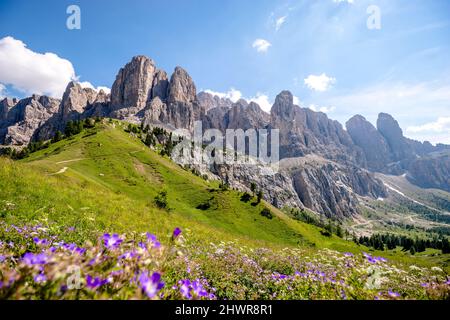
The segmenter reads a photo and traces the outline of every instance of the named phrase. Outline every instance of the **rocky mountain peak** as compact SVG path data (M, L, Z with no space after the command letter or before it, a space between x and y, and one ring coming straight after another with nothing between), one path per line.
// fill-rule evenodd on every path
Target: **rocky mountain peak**
M378 116L377 123L377 127L381 134L382 133L384 136L389 137L396 138L403 137L403 132L399 124L390 114L384 113L380 113Z
M84 112L87 105L94 102L98 93L94 90L89 88L83 88L78 82L71 81L67 86L62 98L61 105L61 113L63 120L68 118L72 114L76 113L81 114Z
M274 115L281 117L285 119L289 118L293 119L292 118L294 114L294 109L293 96L291 92L289 91L282 91L282 92L278 94L272 107L271 112Z
M140 55L132 58L132 60L119 70L111 90L111 106L113 110L116 110L126 108L134 108L143 109L151 98L152 94L152 89L154 81L156 70L155 64L153 60L145 56Z
M196 87L192 79L189 75L186 70L178 66L175 70L171 77L170 81L169 90L169 95L168 99L169 103L179 102L188 103L193 103L196 99Z
M230 99L226 98L222 98L216 95L201 91L203 92L198 93L197 96L197 100L199 104L202 108L206 112L211 109L216 108L231 108L231 107L233 103Z
M381 134L386 140L394 157L394 161L398 161L414 157L414 152L404 136L399 124L392 116L386 113L380 113L378 117L377 124L378 130Z
M16 105L17 101L18 100L8 98L4 98L1 102L0 100L0 121L2 121L6 120L8 113L11 108Z
M367 166L371 169L377 171L383 171L383 169L391 160L389 146L384 138L370 122L360 115L356 115L346 122L347 131L351 137L354 143L362 149L365 155L367 162Z

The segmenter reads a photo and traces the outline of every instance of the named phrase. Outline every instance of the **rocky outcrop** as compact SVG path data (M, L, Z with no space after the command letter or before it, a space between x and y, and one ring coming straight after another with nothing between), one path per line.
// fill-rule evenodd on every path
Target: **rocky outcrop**
M82 88L80 84L72 81L67 86L62 98L60 111L61 113L62 121L65 122L76 115L80 115L84 113L87 107L95 102L97 96L97 92L90 88Z
M189 75L184 69L180 67L176 67L174 72L171 77L170 81L168 101L170 103L183 103L187 104L192 103L196 101L196 87L192 79Z
M407 178L413 183L424 188L432 188L445 190L450 192L450 153L446 152L444 154L421 158L414 160L409 167Z
M197 100L201 108L206 112L210 110L211 109L217 108L221 108L230 109L233 104L233 103L230 99L226 98L222 98L216 95L211 95L213 94L205 92L201 92L197 94Z
M277 96L271 111L271 119L270 126L271 128L280 130L280 158L299 157L314 153L322 156L328 159L343 163L351 163L360 165L364 165L364 157L362 151L354 144L349 135L342 127L339 122L331 120L323 113L314 111L294 105L292 94L288 91L283 91Z
M406 140L403 135L402 129L400 127L398 123L391 115L384 113L380 113L378 117L377 124L378 131L381 133L386 140L389 146L392 157L394 161L400 161L414 157L414 152L410 144Z
M279 208L286 206L293 208L304 208L304 206L300 200L293 186L291 177L283 172L277 172L271 175L263 174L264 167L256 164L252 165L236 164L232 165L222 164L221 165L213 164L208 170L224 181L232 188L244 191L250 192L251 183L255 183L258 189L259 190L263 190L263 198L273 205Z
M111 90L111 111L122 109L136 109L135 113L144 108L151 98L156 69L154 61L144 56L137 56L132 58L131 62L127 63L124 67L119 70Z
M370 122L360 115L356 115L349 120L346 124L347 131L355 144L363 150L367 163L367 167L372 170L382 172L385 170L388 163L392 162L389 145L385 139Z
M291 176L294 188L304 206L330 217L346 217L358 213L358 197L360 196L376 198L381 197L385 197L387 193L382 182L374 177L371 173L356 167L344 166L334 162L315 155L308 155L308 156L297 158L283 159L280 164L281 169L286 172Z
M9 109L6 119L3 123L3 128L2 133L0 136L0 143L8 145L23 146L29 143L36 130L45 124L47 120L53 116L58 110L61 100L50 98L46 96L33 95L32 97L26 98L21 100L15 105Z

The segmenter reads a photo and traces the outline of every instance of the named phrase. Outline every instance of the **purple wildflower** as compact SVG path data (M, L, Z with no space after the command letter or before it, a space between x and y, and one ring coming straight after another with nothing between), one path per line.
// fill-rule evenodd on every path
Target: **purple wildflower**
M153 298L164 286L164 282L161 281L161 275L155 271L150 278L148 272L144 272L139 276L139 280L140 286L143 291L149 298Z
M92 276L88 275L86 278L86 284L88 288L95 289L101 286L102 286L107 283L107 280L102 280L101 278L97 277L93 278Z
M180 288L180 292L184 298L188 299L192 299L191 290L191 284L190 280L186 279L184 280L180 280L179 283L181 285Z
M113 234L112 236L109 234L104 234L103 237L105 247L109 249L115 249L119 247L123 240L117 234Z
M28 252L23 256L22 261L26 264L30 266L35 265L42 265L47 263L48 259L48 258L44 253L36 254L30 253Z
M353 257L354 255L353 254L349 252L345 252L344 255L348 257Z
M47 281L47 277L42 273L40 273L34 277L34 281L37 283L42 283Z
M157 241L157 237L155 235L148 233L146 233L147 240L151 245L152 243L152 246L156 248L160 248L161 245L159 241Z
M35 244L40 246L40 245L44 246L48 244L48 240L46 239L39 239L38 237L34 237L33 240Z
M6 259L6 257L2 255L0 255L0 263L4 262Z
M176 227L173 232L173 239L176 239L182 232L180 228Z
M192 283L192 288L195 294L199 297L206 297L208 294L206 290L203 287L200 281L198 280L197 280Z
M396 292L394 292L390 290L388 292L389 296L396 298L401 296L400 295L400 294Z

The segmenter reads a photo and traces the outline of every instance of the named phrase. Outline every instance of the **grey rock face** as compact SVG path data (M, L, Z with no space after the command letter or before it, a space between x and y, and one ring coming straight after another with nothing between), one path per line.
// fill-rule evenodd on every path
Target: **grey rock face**
M61 104L61 109L62 121L66 121L74 114L81 114L85 111L87 106L91 104L96 100L97 94L95 90L88 88L82 88L80 84L72 81L68 85L63 96Z
M137 56L132 58L131 62L125 65L125 67L121 68L111 89L111 109L116 110L133 107L139 110L144 108L151 97L152 93L152 88L154 81L156 70L154 61L144 56Z
M7 145L23 146L28 144L36 130L40 128L49 118L57 112L60 104L60 100L51 98L44 96L33 95L32 97L20 100L18 103L9 110L7 118L7 123L2 131L3 133L0 137L0 141Z
M411 182L424 188L433 188L445 190L450 192L450 155L448 152L441 155L439 155L421 158L414 160L409 167L409 171L407 177Z
M166 101L168 96L169 84L169 82L168 77L166 72L158 69L155 74L155 76L153 80L151 98L153 99L157 97L161 99L162 101Z
M399 161L413 157L414 157L414 153L410 145L406 141L403 135L403 133L398 123L391 115L384 113L380 113L377 122L377 126L378 130L383 136L386 140L389 145L394 161Z
M249 165L236 164L232 165L222 164L214 164L205 170L205 168L197 167L200 172L205 173L210 172L222 180L227 182L231 188L235 188L239 190L250 192L251 182L255 183L258 189L263 191L263 198L270 203L279 208L286 206L293 208L304 208L304 207L297 194L292 183L290 176L281 171L271 175L266 175L262 174L262 167L257 165Z
M188 104L196 101L196 88L194 83L192 79L189 75L184 69L180 67L176 67L174 72L171 77L170 81L168 101L170 103L175 103L179 102Z
M270 115L264 112L259 106L259 105L253 102L248 103L242 100L240 100L232 106L228 113L228 122L227 129L239 129L246 130L254 128L255 129L261 129L265 128L269 125L270 121Z
M356 115L349 120L346 124L347 131L351 137L354 143L362 149L365 155L367 161L367 165L369 169L377 171L384 171L388 163L392 162L389 146L385 139L370 122L360 115Z
M210 110L210 109L219 108L226 108L230 109L233 104L233 102L229 99L225 98L221 98L215 95L205 92L201 92L197 94L197 100L202 109L206 112Z
M281 160L281 166L292 178L293 184L300 200L307 207L317 212L322 213L330 217L335 216L344 217L353 215L357 213L358 196L366 196L374 198L383 197L387 194L383 183L368 172L355 167L344 166L339 164L314 155L309 155L305 157L287 159Z
M348 134L337 121L329 120L325 113L315 112L309 109L301 108L293 104L293 95L288 91L283 91L277 97L271 111L271 118L270 127L276 129L280 130L280 158L297 157L313 153L320 155L328 159L337 161L341 163L353 163L361 165L365 162L362 151L355 145Z

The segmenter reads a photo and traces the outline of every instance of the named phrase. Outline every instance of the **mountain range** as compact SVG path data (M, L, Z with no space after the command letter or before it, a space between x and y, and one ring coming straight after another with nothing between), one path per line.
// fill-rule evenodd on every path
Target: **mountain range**
M376 200L387 198L392 190L381 177L386 176L402 176L417 187L441 189L450 192L450 146L441 144L435 146L428 142L419 142L405 137L397 121L387 113L379 113L376 127L359 114L347 121L345 128L337 121L328 118L327 114L295 105L293 95L288 91L283 91L277 96L269 114L263 111L258 104L241 99L236 102L204 92L197 93L195 83L183 68L177 66L170 77L165 71L158 68L153 60L144 56L136 56L118 72L110 93L82 87L78 82L69 82L62 99L36 95L19 100L6 98L0 102L0 144L19 148L27 145L30 141L49 140L58 130L63 132L67 122L92 117L109 117L147 126L160 127L170 131L181 129L192 131L195 121L202 121L204 129L219 129L223 132L227 129L268 129L275 128L280 130L280 171L272 176L262 176L258 167L246 167L242 165L213 165L198 169L226 181L234 188L249 190L252 182L264 191L264 197L279 209L285 206L310 209L325 216L341 218L360 213L360 203L363 198Z

